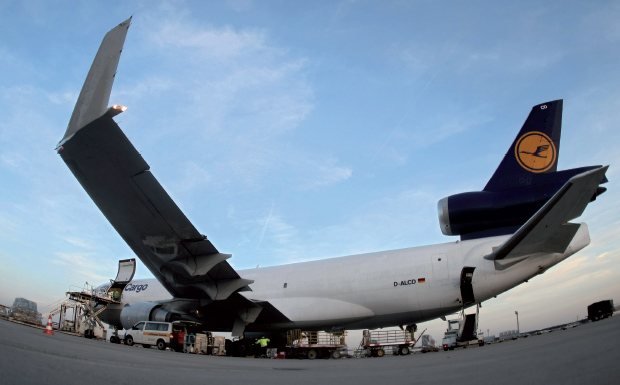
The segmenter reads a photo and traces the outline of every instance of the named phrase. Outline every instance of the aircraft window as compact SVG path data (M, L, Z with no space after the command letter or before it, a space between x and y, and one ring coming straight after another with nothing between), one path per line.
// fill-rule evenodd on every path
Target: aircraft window
M136 330L143 330L145 322L141 322L137 324L131 329Z
M284 283L283 288L287 288L287 283Z
M147 323L145 328L144 330L154 331L158 330L158 326L160 325L153 323Z

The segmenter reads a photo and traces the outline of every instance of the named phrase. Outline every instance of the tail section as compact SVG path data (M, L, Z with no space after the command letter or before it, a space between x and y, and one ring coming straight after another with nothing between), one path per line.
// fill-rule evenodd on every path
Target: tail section
M534 106L507 153L491 178L488 182L483 191L500 191L532 184L532 179L536 179L536 174L556 172L559 155L562 119L563 101L561 99Z
M441 199L438 203L438 211L441 230L444 235L460 235L463 240L514 233L522 226L558 191L574 176L599 168L601 166L590 166L557 171L560 143L563 101L557 100L534 106L512 145L495 172L482 191L460 193ZM606 190L599 185L589 199L593 200ZM599 184L608 182L603 173Z

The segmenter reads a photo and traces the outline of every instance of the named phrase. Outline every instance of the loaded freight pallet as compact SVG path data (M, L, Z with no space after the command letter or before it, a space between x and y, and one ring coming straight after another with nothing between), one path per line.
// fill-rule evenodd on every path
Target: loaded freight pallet
M337 359L341 357L342 351L347 349L345 338L347 333L343 330L326 332L320 331L302 331L297 329L287 331L287 343L285 353L287 358L306 358L310 359L323 358L332 358Z
M417 340L414 335L416 327L403 330L364 330L362 342L360 344L361 355L368 357L383 357L387 349L390 347L395 355L408 355L417 342L423 335L426 329L419 335Z

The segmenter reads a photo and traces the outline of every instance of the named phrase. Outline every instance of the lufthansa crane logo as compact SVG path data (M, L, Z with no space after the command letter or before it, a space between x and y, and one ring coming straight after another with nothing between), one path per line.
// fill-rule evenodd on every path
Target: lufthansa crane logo
M541 173L550 169L556 161L557 155L556 149L552 140L545 134L541 132L533 131L525 134L519 138L515 147L515 155L518 162L524 169L534 173Z

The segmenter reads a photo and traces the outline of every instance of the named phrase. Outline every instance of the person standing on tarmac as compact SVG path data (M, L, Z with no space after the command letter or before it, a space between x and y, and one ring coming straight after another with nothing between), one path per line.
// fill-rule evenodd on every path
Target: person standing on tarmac
M262 336L259 340L258 338L255 343L260 345L260 352L259 356L267 356L267 348L270 341L270 339L265 337L266 336Z

